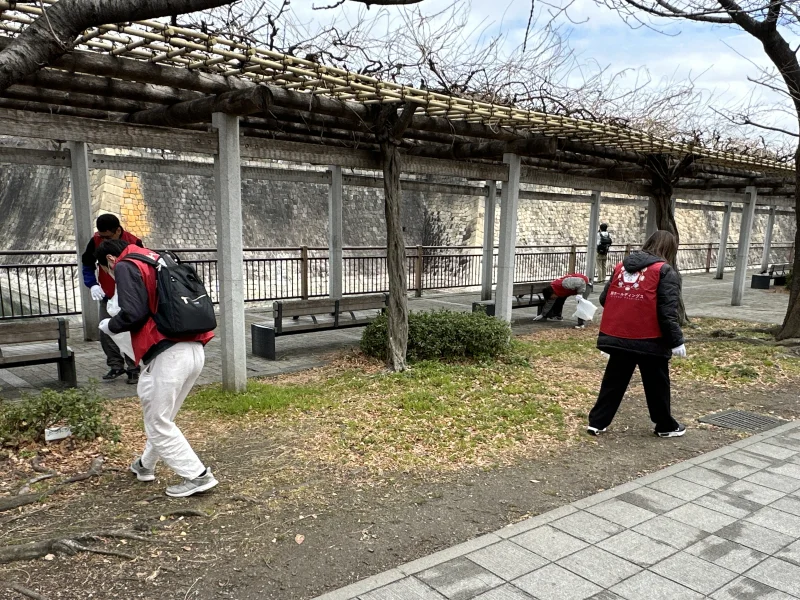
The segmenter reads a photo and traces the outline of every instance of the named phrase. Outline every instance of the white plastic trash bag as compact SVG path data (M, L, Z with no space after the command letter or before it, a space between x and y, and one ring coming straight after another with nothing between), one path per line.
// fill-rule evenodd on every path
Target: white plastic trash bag
M111 338L116 344L122 353L128 356L131 360L135 361L134 352L132 346L131 336L129 332L125 332L117 334L111 334ZM120 311L117 294L115 294L107 303L106 309L108 313L113 319Z
M597 308L592 302L581 297L577 299L578 305L573 317L577 319L582 319L586 321L592 321Z

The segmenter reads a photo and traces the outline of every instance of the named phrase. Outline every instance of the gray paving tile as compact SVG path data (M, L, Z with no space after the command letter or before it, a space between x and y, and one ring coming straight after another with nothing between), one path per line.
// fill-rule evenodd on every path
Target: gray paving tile
M765 507L760 510L747 517L746 521L771 529L777 532L785 533L796 538L800 538L800 516L781 511L771 507Z
M698 528L709 533L713 533L719 529L734 522L734 518L724 514L698 505L693 503L688 503L672 511L668 512L665 516L684 523Z
M644 571L613 587L611 591L629 600L700 600L704 597L697 592L649 571Z
M784 493L774 489L766 487L750 481L741 480L719 489L721 491L731 495L738 496L757 503L764 505L770 504L784 495Z
M800 451L800 438L796 437L796 434L790 434L788 435L776 436L770 440L772 443L780 445L781 447L793 449Z
M768 472L776 474L791 477L800 480L800 464L790 463L786 463L780 466L769 468Z
M589 543L596 543L618 533L624 529L621 526L602 518L584 511L583 510L550 523L551 526L570 534Z
M800 596L800 567L785 561L771 557L756 566L747 573L747 577L786 593L796 596Z
M716 458L704 463L702 467L738 479L743 478L756 472L762 469L724 458Z
M778 558L794 564L800 566L800 539L782 549L777 552L774 556Z
M653 482L646 487L654 489L680 499L687 501L693 500L710 492L712 488L701 485L680 477L676 475ZM721 485L727 485L727 480ZM697 469L698 467L692 467Z
M686 549L686 552L736 573L742 574L760 562L766 559L768 555L726 539L711 535Z
M790 493L800 489L800 480L782 475L778 475L767 471L762 471L746 477L743 481L750 482L772 489L786 493Z
M534 598L521 590L510 584L506 584L502 586L486 592L475 598L475 600L535 600Z
M613 499L585 509L591 513L604 518L624 527L632 527L647 520L656 516L657 514L617 499Z
M359 600L445 600L444 596L413 577L409 577L396 582L384 587L359 596Z
M619 496L618 499L629 503L654 513L661 514L682 505L685 501L660 491L646 487L642 487L634 491Z
M552 564L526 575L514 581L514 585L532 595L539 600L584 600L602 591L600 587L557 565Z
M549 560L554 561L586 547L586 543L578 539L552 527L546 525L513 537L511 541Z
M548 560L514 543L505 540L497 544L492 545L467 555L469 559L493 573L506 580L511 580L546 565Z
M739 450L726 454L724 458L733 461L758 469L762 470L775 465L776 462L780 462L773 458L760 455L755 455L749 452L750 445L745 450Z
M797 451L793 449L784 447L767 442L758 442L747 447L747 452L754 454L761 455L774 459L781 460L786 460L797 454Z
M794 539L790 536L746 521L738 521L730 525L721 529L716 532L718 536L767 554L772 554L790 543Z
M676 474L675 477L689 481L707 488L719 488L729 484L737 480L738 478L704 468L705 467L696 466ZM670 493L667 489L657 488L668 493ZM690 500L695 498L685 498Z
M788 495L779 499L770 505L771 507L796 516L800 516L800 498L794 496Z
M647 567L660 561L677 551L676 549L662 542L653 539L631 530L627 530L598 544L600 548L640 566Z
M641 567L594 546L587 548L558 561L559 565L604 588L608 588L631 576L640 571Z
M697 528L669 518L662 515L641 524L633 528L633 531L642 534L680 550L695 543L709 535L708 533Z
M709 594L736 578L738 574L703 560L686 552L680 552L652 566L650 570L666 578L703 594Z
M745 577L741 577L725 586L710 596L714 600L795 600L794 598L769 586Z
M479 594L501 585L505 582L482 567L464 557L460 557L446 562L416 574L417 578L450 600L470 600Z
M604 590L598 594L591 597L587 600L625 600L616 594L607 590Z
M705 507L738 519L744 518L754 512L763 508L762 504L752 501L740 496L723 493L722 491L715 491L694 501L698 505Z

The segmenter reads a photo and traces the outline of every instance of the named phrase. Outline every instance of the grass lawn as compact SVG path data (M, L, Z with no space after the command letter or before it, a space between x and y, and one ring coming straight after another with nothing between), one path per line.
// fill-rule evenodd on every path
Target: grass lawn
M440 472L471 466L493 466L561 444L574 442L596 397L605 363L595 347L596 331L575 331L571 329L551 329L515 339L507 355L494 361L449 363L434 361L417 362L405 373L386 373L381 364L353 351L329 366L297 374L250 382L246 393L231 395L213 386L197 391L186 401L187 410L216 420L293 429L301 425L306 434L298 452L311 462L345 466L359 465L373 474L395 471ZM689 359L673 361L672 371L675 388L701 382L721 390L774 385L800 379L800 360L779 347L756 344L770 336L750 323L702 319L686 330ZM749 343L727 338L731 335L752 339Z

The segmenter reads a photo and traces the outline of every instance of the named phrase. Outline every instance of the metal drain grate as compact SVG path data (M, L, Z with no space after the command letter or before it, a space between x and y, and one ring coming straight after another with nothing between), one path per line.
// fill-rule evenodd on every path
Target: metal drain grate
M741 430L751 432L761 432L769 430L783 424L785 421L772 417L746 411L732 410L728 410L699 418L698 422L714 425L720 427Z

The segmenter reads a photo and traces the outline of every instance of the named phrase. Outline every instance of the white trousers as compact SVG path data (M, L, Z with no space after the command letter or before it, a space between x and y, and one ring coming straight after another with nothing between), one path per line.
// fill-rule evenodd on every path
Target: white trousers
M141 371L137 391L142 404L147 442L141 458L142 465L148 469L153 469L160 458L173 470L184 479L195 479L203 473L205 468L174 421L185 399L198 378L204 366L204 347L198 342L179 342L157 356Z

